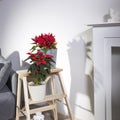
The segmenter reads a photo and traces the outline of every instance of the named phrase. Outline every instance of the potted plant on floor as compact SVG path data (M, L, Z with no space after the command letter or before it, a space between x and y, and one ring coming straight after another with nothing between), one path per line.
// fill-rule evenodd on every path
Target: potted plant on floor
M28 86L30 95L32 99L32 100L37 101L43 99L45 95L46 87L45 88L46 84L45 81L47 77L50 73L52 66L53 68L53 64L55 61L53 60L54 56L50 54L48 54L48 50L49 51L53 49L56 49L56 43L57 45L55 38L52 34L48 33L50 34L42 34L38 36L37 36L34 38L32 38L33 44L32 49L31 47L30 52L26 53L29 55L27 59L24 61L29 60L30 60L30 65L28 69L28 72L32 75L34 79L32 83L31 81ZM40 94L41 92L41 96L39 96Z

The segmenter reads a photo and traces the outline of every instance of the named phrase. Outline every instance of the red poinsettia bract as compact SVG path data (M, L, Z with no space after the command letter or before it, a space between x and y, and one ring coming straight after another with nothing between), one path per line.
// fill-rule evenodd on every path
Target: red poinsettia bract
M56 46L56 43L55 38L52 34L48 33L50 34L42 34L38 36L34 36L36 37L31 39L34 41L34 44L38 44L40 48L45 48L50 49L54 48L55 50Z
M48 54L45 54L44 56L43 52L39 52L39 51L36 53L29 53L31 52L27 53L27 54L31 55L28 57L32 60L30 61L33 62L37 65L44 64L44 65L53 58L53 56Z

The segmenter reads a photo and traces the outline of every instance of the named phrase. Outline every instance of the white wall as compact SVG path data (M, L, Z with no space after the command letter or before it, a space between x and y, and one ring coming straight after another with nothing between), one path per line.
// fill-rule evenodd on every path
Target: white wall
M42 33L46 33L51 32L55 35L58 43L57 66L64 69L62 73L66 89L69 96L71 102L72 108L75 114L75 116L83 120L88 120L86 119L93 120L93 104L92 81L86 79L84 75L85 65L85 50L84 43L79 37L80 33L85 31L88 28L84 25L91 23L98 23L103 21L103 16L107 14L109 9L111 7L118 11L120 10L119 6L120 2L119 0L0 0L0 47L2 50L2 54L7 58L12 60L14 69L21 69L21 61L26 58L26 53L30 49L31 38ZM78 39L76 39L76 35Z

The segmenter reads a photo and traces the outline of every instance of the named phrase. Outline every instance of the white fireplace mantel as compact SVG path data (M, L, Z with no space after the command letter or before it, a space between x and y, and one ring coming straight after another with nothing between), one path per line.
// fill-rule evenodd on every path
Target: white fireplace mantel
M112 85L112 52L111 52L113 47L120 47L120 23L104 23L100 24L90 24L87 26L92 26L93 28L93 54L94 72L94 106L95 116L95 120L113 120L112 113L112 89L111 91ZM120 115L119 116L120 118Z
M114 26L120 26L120 22L112 23L113 22L109 23L105 22L107 23L101 23L97 24L99 23L93 24L89 24L86 26L99 27L114 27L112 26L116 27Z

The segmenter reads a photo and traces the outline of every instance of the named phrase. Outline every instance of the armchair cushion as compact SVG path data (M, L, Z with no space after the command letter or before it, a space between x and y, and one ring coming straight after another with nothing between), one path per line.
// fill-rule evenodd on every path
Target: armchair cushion
M5 59L4 57L0 56L0 120L8 120L15 117L16 101L17 85L17 77L18 77L16 72L13 69L12 71L12 66L11 62Z
M0 90L4 87L8 80L11 70L11 62L5 59L3 58L5 57L0 56Z
M12 93L7 86L6 84L0 91L0 120L8 120L8 119L13 117L15 114L15 97Z

